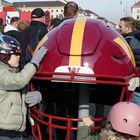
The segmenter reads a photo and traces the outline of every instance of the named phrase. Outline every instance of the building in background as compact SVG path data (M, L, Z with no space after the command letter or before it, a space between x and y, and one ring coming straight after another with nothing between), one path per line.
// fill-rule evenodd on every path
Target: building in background
M13 6L20 11L32 11L35 7L39 7L43 9L44 11L48 10L50 13L50 15L51 19L56 18L60 18L60 20L63 16L63 12L64 6L68 1L64 0L56 0L58 1L52 0L54 1L42 1L26 2L13 2ZM79 8L80 16L88 16L93 18L97 18L98 16L97 14L93 12L89 10L83 10L80 6ZM88 12L90 11L90 13Z
M50 13L51 20L53 18L62 18L63 14L63 10L65 3L60 1L35 1L33 2L13 2L13 5L17 10L22 11L32 11L34 8L39 7L43 9L45 11L49 11Z
M84 10L85 14L85 16L86 16L96 19L100 16L94 12L90 10Z
M46 1L48 0L44 1L39 1L41 0L36 1L28 2L30 1L22 2L16 2L16 0L12 3L10 3L6 2L7 5L3 5L3 11L8 11L6 12L12 11L16 11L21 13L18 14L22 13L26 14L26 16L24 16L22 14L23 18L23 19L27 17L27 14L29 17L30 15L31 14L26 12L30 12L35 8L39 7L41 8L46 12L47 12L49 16L48 16L49 18L45 20L48 22L50 22L48 21L54 18L61 18L59 19L63 18L63 14L64 6L68 1L69 0L58 0ZM96 19L100 17L99 15L92 11L87 9L87 10L82 9L82 6L81 8L79 4L79 16L85 16ZM113 23L111 22L107 20L109 23ZM4 3L4 0L2 0L3 2L1 3Z
M140 0L136 0L138 1L132 6L132 17L137 20L140 20Z
M53 18L61 18L63 17L63 13L64 5L69 1L63 0L59 0L57 1L44 1L46 2L42 1L26 2L14 2L13 5L15 8L21 11L32 11L35 7L39 7L43 9L44 11L48 10L50 13L51 20ZM98 18L98 15L95 13L89 10L83 10L80 6L79 8L80 16L88 16L92 18Z
M3 10L9 9L10 11L11 7L13 10L12 5L11 3L4 0L0 0L0 11L5 11Z

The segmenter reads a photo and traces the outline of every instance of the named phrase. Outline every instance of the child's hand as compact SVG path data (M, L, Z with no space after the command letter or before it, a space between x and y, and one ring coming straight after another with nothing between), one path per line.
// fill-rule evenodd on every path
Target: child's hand
M40 103L41 99L42 101L42 96L40 92L38 91L31 91L33 92L28 92L25 96L25 104L26 102L29 106L30 107L31 107L39 103Z
M47 52L47 48L43 46L43 47L40 48L32 58L31 63L36 64L37 67L39 67L39 65L43 58Z
M90 126L93 125L94 127L94 122L89 118L91 117L83 117L82 120L84 125Z

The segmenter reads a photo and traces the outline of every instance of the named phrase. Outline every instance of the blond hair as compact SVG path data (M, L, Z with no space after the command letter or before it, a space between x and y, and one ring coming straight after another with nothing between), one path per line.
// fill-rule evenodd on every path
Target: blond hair
M98 139L103 140L125 140L123 136L120 134L119 133L119 132L113 130L112 126L109 124L107 124L105 128L102 129L100 134L99 135L100 138ZM129 140L140 140L140 137L137 137L133 136L128 139Z
M18 24L18 28L20 32L21 31L25 29L29 24L30 22L27 20L20 20Z

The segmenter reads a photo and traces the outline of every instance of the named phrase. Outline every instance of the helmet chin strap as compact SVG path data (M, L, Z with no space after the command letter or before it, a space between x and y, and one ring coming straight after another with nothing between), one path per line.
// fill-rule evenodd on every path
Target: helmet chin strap
M2 59L1 57L1 60L0 61L1 61L6 64L10 66L11 65L7 62L10 61L5 59L10 55L5 55ZM11 57L12 56L10 56L10 57Z
M0 61L1 61L9 66L9 67L14 68L16 67L13 67L8 63L9 59L10 61L11 55L5 55L5 57L3 57ZM7 58L8 56L9 58L10 59ZM19 67L20 66L17 67L18 69ZM7 60L6 61L6 59L7 59Z

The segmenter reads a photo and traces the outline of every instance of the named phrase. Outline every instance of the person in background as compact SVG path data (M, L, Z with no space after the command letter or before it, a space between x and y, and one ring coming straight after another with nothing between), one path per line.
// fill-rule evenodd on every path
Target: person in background
M55 98L56 99L53 103L49 101L49 94L48 96L46 104L45 102L46 108L45 112L49 114L54 114L60 116L60 115L64 117L68 116L71 117L69 116L76 118L77 116L77 110L78 108L76 104L74 103L65 103L62 101L61 103L62 98L61 100L59 94L58 95L54 94ZM77 17L79 13L79 9L77 3L76 3L72 1L68 2L67 2L64 7L64 18L60 20L59 20L53 24L53 29L54 29L58 26L63 22L66 20L70 19L71 18L75 18ZM62 129L56 129L56 139L59 140L65 140L66 134L66 132ZM59 125L65 125L65 123L63 122L58 121L60 120L56 120L55 123ZM71 137L75 138L76 136L75 131L74 134L71 134ZM61 93L61 95L64 94L65 97L65 94L64 93ZM53 94L52 92L51 95Z
M76 17L75 18L77 17L79 13L79 9L77 3L76 3L72 1L68 2L67 2L64 7L64 11L63 15L64 13L64 18L54 24L53 27L54 28L61 24L62 22L68 19Z
M27 20L20 20L18 24L18 27L17 27L19 31L23 31L25 28L29 26L30 22Z
M20 59L21 63L21 68L27 63L26 58L26 49L28 45L29 45L31 41L35 39L36 36L39 32L39 40L41 40L48 32L47 25L45 23L45 16L47 16L44 11L40 8L36 8L32 11L31 15L31 19L32 19L29 26L22 31L21 30L20 39L20 43L22 48L21 61Z
M5 26L4 30L4 34L7 35L8 35L15 38L19 43L20 41L20 33L18 29L18 25L19 19L18 17L12 17L10 21L10 24L7 24L7 26Z
M18 31L17 26L18 28L18 25L19 17L12 17L10 21L10 24L7 24L4 29L4 33L8 32L9 31L14 30Z
M20 59L20 69L22 69L27 62L28 64L26 53L27 55L26 51L27 47L31 44L32 40L33 42L36 38L37 35L38 37L39 42L48 32L47 26L45 22L45 19L47 15L45 13L41 8L35 8L31 13L31 21L29 25L30 26L27 26L22 32L21 30L20 38L20 42L22 50L21 56ZM30 123L28 117L29 116L26 116L27 118L26 130L24 131L23 136L24 137L28 137L32 136L31 132L31 128ZM27 86L22 89L22 92L27 92L28 90L28 86Z
M137 38L137 36L140 32L140 31L139 31L135 28L136 24L135 26L135 21L133 17L123 17L120 19L119 28L120 34L124 37L129 36L133 36Z
M103 127L99 135L93 134L92 136L91 132L91 128L90 127L94 126L94 122L89 118L91 117L86 117L82 118L83 126L80 126L78 129L77 136L77 140L140 140L140 126L139 128L140 120L140 116L139 118L140 112L140 107L134 103L130 102L120 102L114 105L113 105L109 112L107 119L107 123L104 129Z
M58 18L53 18L52 20L51 18L50 30L53 29L55 24L61 20Z
M138 31L135 27L135 22L134 18L130 17L124 17L120 19L119 28L120 28L120 32L122 35L126 40L130 46L134 54L136 63L136 66L138 70L138 75L140 75L140 45L139 47L140 43L137 45L139 46L136 46L138 48L134 48L135 46L132 46L131 41L130 43L131 39L130 41L129 37L133 37L135 38L139 41L140 41L140 31ZM140 87L136 88L136 89L132 98L132 101L140 106Z
M23 69L19 72L18 71L19 64L19 60L21 53L21 47L18 41L15 39L7 35L2 35L1 33L0 38L0 140L22 140L21 135L21 133L25 130L26 118L26 112L27 114L26 108L25 101L30 107L40 102L41 100L41 96L40 92L36 91L32 92L28 92L25 97L25 93L21 93L20 90L26 85L27 85L36 72L39 66L39 64L43 58L47 51L47 48L43 47L39 49L37 53L35 54L30 63L26 64Z

